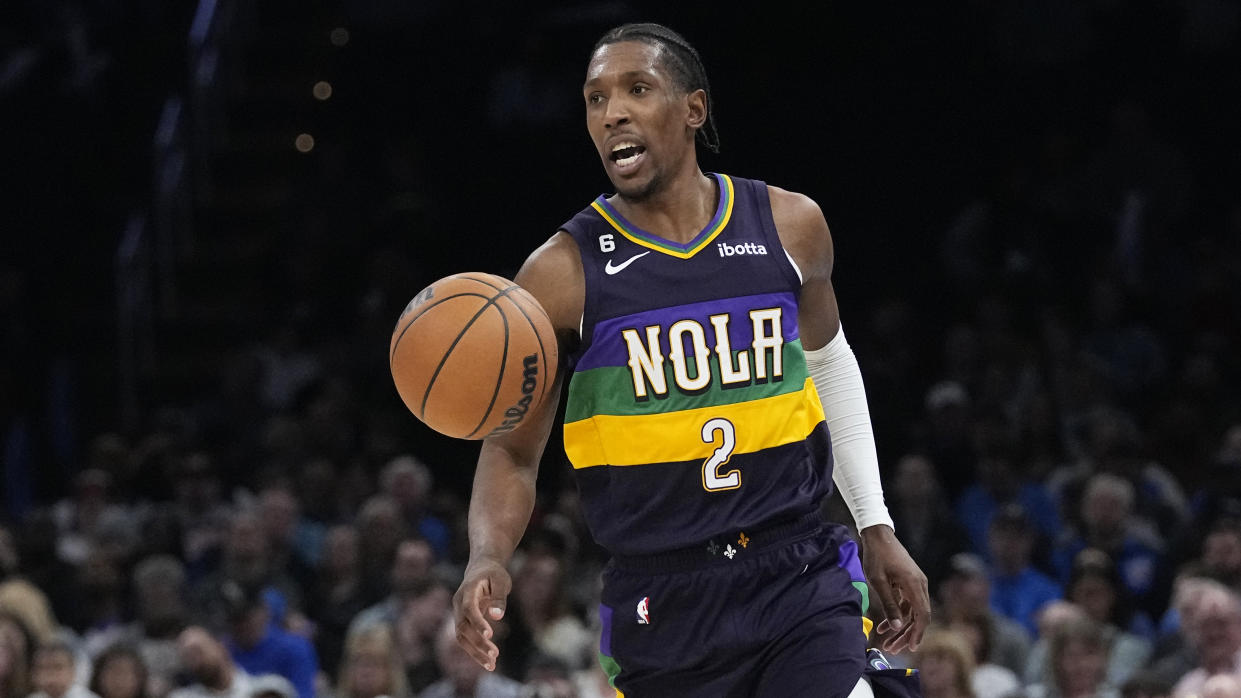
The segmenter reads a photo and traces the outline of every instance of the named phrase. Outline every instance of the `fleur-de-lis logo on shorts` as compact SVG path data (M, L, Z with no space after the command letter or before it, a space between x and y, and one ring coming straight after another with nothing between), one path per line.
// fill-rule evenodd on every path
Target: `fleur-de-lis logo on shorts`
M733 548L730 543L725 549L724 554L731 560L737 554L737 550Z

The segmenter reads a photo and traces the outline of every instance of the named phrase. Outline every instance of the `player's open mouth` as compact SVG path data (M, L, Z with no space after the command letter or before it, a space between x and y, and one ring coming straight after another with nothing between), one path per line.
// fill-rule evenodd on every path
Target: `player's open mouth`
M609 156L616 166L618 170L625 171L632 169L642 157L645 152L645 146L640 145L630 141L624 141L614 145Z

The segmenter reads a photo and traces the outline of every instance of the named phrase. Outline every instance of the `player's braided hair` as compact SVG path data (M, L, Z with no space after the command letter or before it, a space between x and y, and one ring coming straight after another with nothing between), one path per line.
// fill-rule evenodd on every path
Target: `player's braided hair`
M660 57L678 87L689 92L699 89L703 89L706 95L707 112L705 121L696 134L697 139L710 151L718 153L720 149L720 140L713 116L714 103L705 69L697 51L678 33L662 25L654 23L629 23L614 28L605 33L595 45L592 54L604 45L626 41L638 41L663 48Z

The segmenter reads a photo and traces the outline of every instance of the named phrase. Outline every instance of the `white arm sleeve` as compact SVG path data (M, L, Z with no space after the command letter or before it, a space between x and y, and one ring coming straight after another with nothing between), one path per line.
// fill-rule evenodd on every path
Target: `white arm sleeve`
M884 502L876 449L860 368L841 327L831 342L819 349L805 352L807 366L822 402L831 438L834 459L833 480L853 516L858 531L879 524L895 527Z

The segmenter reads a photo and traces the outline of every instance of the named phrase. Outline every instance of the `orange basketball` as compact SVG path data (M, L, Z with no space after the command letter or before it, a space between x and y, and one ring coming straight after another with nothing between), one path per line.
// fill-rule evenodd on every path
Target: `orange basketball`
M432 283L413 298L399 317L390 342L390 368L397 390L405 404L416 417L441 434L464 439L478 439L516 429L547 397L557 368L558 352L552 323L540 304L526 291L508 279L489 274L470 272L449 276Z

